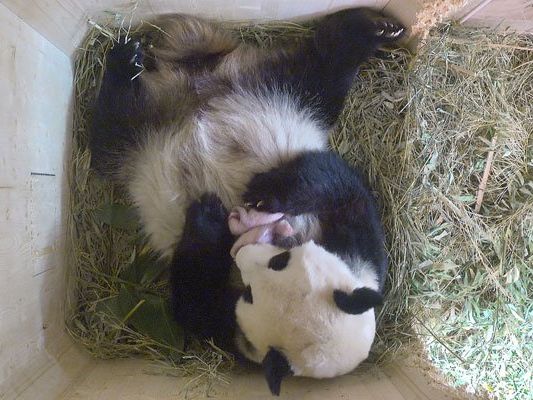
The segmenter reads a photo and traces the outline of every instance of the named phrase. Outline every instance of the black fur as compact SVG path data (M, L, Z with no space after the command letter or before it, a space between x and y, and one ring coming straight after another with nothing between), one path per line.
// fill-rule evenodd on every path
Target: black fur
M127 43L115 43L113 48L109 52L106 59L106 67L98 96L93 111L93 116L91 120L91 134L89 142L92 158L92 165L100 174L115 171L118 167L116 155L122 154L134 143L138 140L139 128L145 123L152 120L157 121L157 112L150 109L139 80L132 78L141 71L143 67L139 66L143 59L140 42L136 40L131 40Z
M120 169L129 150L135 150L142 142L149 126L154 132L168 124L178 124L182 115L180 105L167 101L168 97L155 98L145 86L139 74L143 73L143 69L150 69L152 61L144 55L141 38L133 38L128 43L120 42L116 43L106 56L106 66L100 89L93 107L93 113L90 123L91 134L89 138L89 144L91 151L91 166L101 174L113 176L119 173Z
M234 307L241 293L237 290L232 290L228 285L229 274L232 261L229 251L233 242L233 238L229 230L227 222L227 213L218 197L209 194L203 196L199 201L192 203L188 209L182 240L178 245L171 264L172 307L176 320L188 331L202 338L213 338L217 344L229 350L233 349L233 339L236 325Z
M245 289L243 293L242 292L242 297L244 301L250 304L253 304L253 297L250 284L249 286L248 284Z
M258 88L265 90L275 89L289 92L293 98L299 98L302 108L313 110L328 128L336 122L360 65L373 55L381 44L399 39L401 33L393 39L386 34L403 30L403 27L373 10L361 8L340 11L325 17L317 24L315 36L303 41L292 50L282 50L261 68L259 74L251 77L250 84L256 84Z
M382 304L383 298L381 294L369 288L364 287L356 289L351 293L349 294L340 290L334 290L334 300L338 307L345 312L351 314L360 314L372 308Z
M281 382L284 377L289 376L293 374L289 363L285 356L279 351L271 347L265 356L262 362L266 379L270 390L273 395L278 396L280 395Z
M317 242L329 251L337 254L347 261L348 265L357 257L370 261L375 268L381 290L383 286L387 267L387 262L384 246L384 236L376 203L358 170L352 167L337 154L327 151L305 153L267 172L254 176L250 182L243 198L247 202L260 205L259 210L273 213L280 212L292 215L311 213L318 216L322 232L321 239Z
M275 271L279 271L284 270L287 266L291 256L290 251L285 251L273 257L269 260L268 268L273 270Z
M107 58L107 63L106 68L108 83L112 82L118 85L131 85L131 81L136 75L142 71L143 67L144 54L142 50L140 41L131 39L127 42L116 43L113 48L109 51Z
M325 17L317 25L315 35L296 44L270 49L267 57L259 59L257 65L243 72L238 89L248 91L252 97L257 92L284 92L297 101L301 107L315 114L324 124L325 132L335 123L342 109L345 99L360 65L373 55L381 44L399 39L401 34L393 38L389 35L402 29L401 25L373 10L361 8L340 11ZM201 104L201 100L191 93L189 97L156 100L143 86L142 79L133 79L141 70L141 62L147 70L154 70L153 60L143 52L143 46L151 39L134 37L127 43L116 43L108 55L103 81L93 111L90 142L93 167L103 173L113 173L119 169L122 155L141 141L147 124L156 130L166 124L177 124L183 113L176 101ZM207 54L200 52L175 61L177 66L184 67L192 74L213 69L225 59L226 53ZM233 85L223 80L208 79L209 84L227 91L233 90Z
M358 68L383 43L392 40L387 34L398 31L401 27L373 11L366 9L350 9L327 16L318 23L315 36L289 48L272 49L270 56L243 72L241 89L252 94L256 91L286 93L324 124L324 135L337 118ZM310 212L318 214L322 230L322 245L348 259L356 255L374 262L383 283L386 266L382 234L375 202L356 171L332 153L318 152L305 154L264 174L258 174L250 183L244 199L257 202L263 200L265 210L297 214ZM204 338L212 337L223 347L232 348L235 325L235 304L241 293L228 288L229 271L232 261L229 252L233 240L227 225L227 213L216 196L207 195L189 207L181 240L176 249L171 267L172 305L177 321L189 331ZM160 101L151 97L141 79L131 79L141 71L140 63L150 71L157 65L145 53L140 38L135 38L127 43L117 43L108 55L103 81L93 111L90 140L93 166L100 172L118 171L126 151L141 143L147 126L156 132L165 124L178 125L183 113L181 107L188 107L197 110L200 99L167 95ZM212 70L227 54L217 53L207 59L205 53L176 61L192 71ZM210 83L226 92L232 90L232 84L216 81ZM272 380L277 378L278 374L267 358ZM177 104L176 97L188 105ZM269 357L279 359L274 352Z

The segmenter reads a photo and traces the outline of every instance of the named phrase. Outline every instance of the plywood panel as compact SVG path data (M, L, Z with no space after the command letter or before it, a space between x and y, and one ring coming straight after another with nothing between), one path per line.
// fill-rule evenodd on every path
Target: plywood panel
M61 50L70 52L73 48L72 44L78 39L79 31L83 29L84 25L82 18L83 9L74 1L66 0L57 1L51 0L27 0L23 1L13 0L2 0L1 2L15 14L39 32Z
M331 9L337 9L352 6L369 6L377 8L383 8L388 0L240 0L139 0L135 15L139 17L147 14L175 12L182 12L232 20L253 19L284 19L321 14ZM119 0L0 0L8 8L67 54L71 54L87 28L87 22L89 18L98 19L104 10L131 10L133 1Z
M520 32L533 33L533 0L492 0L466 21L468 24L489 26L504 29L509 28Z
M140 360L103 361L87 375L84 380L67 392L61 400L99 400L103 399L124 400L178 400L188 398L206 398L205 394L197 391L191 383L191 378L180 378L147 374L148 363ZM333 400L355 399L360 400L416 400L404 398L397 389L383 373L376 369L363 374L351 375L325 380L317 380L298 378L290 378L283 382L280 399ZM209 397L220 400L236 400L240 399L269 400L273 398L262 375L257 371L238 374L232 377L230 385L216 385Z
M71 363L68 372L62 365L61 356L73 345L64 331L62 303L64 298L64 232L63 225L66 188L65 165L70 134L71 67L69 58L21 21L5 7L0 4L0 92L2 96L0 103L0 346L0 399L11 399L21 395L40 376L54 370L55 383L47 388L53 393L69 383L70 378L78 372ZM40 386L34 385L33 390L39 390Z
M153 13L182 12L232 20L253 19L285 19L300 16L318 15L327 11L353 6L368 6L380 9L384 8L401 19L408 26L414 21L416 12L420 6L418 0L244 0L139 0L136 15L141 16ZM132 1L124 0L94 0L90 1L80 0L0 0L7 7L67 54L71 54L87 28L88 18L98 19L104 10L126 10L132 8ZM500 24L527 31L533 23L533 9L531 0L493 0L488 6L471 18L470 23L494 26ZM458 17L463 15L484 0L471 0L465 8L465 12L457 12Z
M331 400L351 399L364 400L459 400L474 399L474 397L460 394L438 385L427 375L420 372L419 362L412 364L403 360L401 364L390 364L386 369L370 368L360 369L351 374L333 379L318 380L299 378L289 378L283 382L280 399ZM155 371L148 361L138 360L114 360L100 362L64 393L60 400L98 400L102 399L125 400L177 400L189 398L208 398L208 396L191 382L192 378L179 378L152 374ZM232 374L230 385L216 384L209 394L209 398L221 400L273 399L259 370Z
M352 6L365 6L377 8L381 8L386 4L387 0L298 0L284 1L262 0L213 0L191 1L161 0L147 0L148 5L147 9L157 13L163 13L179 11L199 15L232 20L253 19L269 20L270 19L284 19L305 16L322 14L328 10L348 7Z
M384 9L385 12L398 18L404 25L409 27L415 23L416 19L416 14L421 7L419 0L389 0L386 5Z

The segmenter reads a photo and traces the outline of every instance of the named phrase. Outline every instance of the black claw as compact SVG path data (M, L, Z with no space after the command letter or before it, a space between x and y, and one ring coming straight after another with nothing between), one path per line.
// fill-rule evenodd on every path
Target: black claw
M140 41L133 39L127 42L119 42L114 44L107 57L107 68L108 72L113 74L117 79L126 81L130 80L139 74L144 69L143 64L144 55L142 49Z
M400 38L403 34L406 29L400 24L390 20L379 19L374 21L375 26L376 28L375 32L375 36L382 39L387 41L392 40L396 40ZM384 16L380 18L385 18Z

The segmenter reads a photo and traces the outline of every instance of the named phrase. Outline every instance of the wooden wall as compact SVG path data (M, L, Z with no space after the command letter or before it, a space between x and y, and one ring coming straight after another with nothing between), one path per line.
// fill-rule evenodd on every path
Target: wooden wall
M526 33L533 34L533 0L493 0L489 1L474 1L461 12L459 17L466 23L474 25L499 27L501 29L510 29Z
M327 11L355 5L383 8L388 0L283 0L279 1L267 0L140 0L136 13L138 15L154 13L183 12L233 20L252 19L285 19L299 16L314 15ZM0 0L6 6L13 12L67 54L71 54L76 45L80 40L87 28L87 21L89 17L97 19L103 10L128 10L132 8L132 1L112 0ZM408 0L409 3L416 0Z
M300 16L310 16L345 7L357 5L374 7L380 9L384 8L398 16L403 22L409 24L414 21L416 12L420 7L421 0L250 0L139 0L136 15L155 13L175 12L177 11L233 20L252 19L285 19ZM88 18L98 19L104 10L127 10L132 8L132 1L114 0L0 0L9 9L67 54L71 54L85 32ZM456 14L457 19L465 16L468 24L508 27L524 32L533 32L533 0L470 0L464 8Z
M70 157L72 74L70 58L0 4L0 91L2 95L0 102L0 400L23 399L23 393L33 399L52 399L85 367L85 356L76 351L64 328L65 272L65 215L67 195L66 162ZM32 385L41 376L42 385Z

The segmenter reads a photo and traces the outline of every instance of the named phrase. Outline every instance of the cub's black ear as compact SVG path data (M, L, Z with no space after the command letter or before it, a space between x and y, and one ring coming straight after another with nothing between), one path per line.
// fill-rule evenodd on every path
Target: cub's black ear
M382 294L370 288L363 287L356 289L350 294L340 290L334 290L334 300L337 306L343 311L350 314L360 314L374 307L382 304L383 300Z
M279 396L280 392L281 382L284 377L292 375L293 373L286 357L280 352L273 348L271 348L265 356L262 363L266 380L270 390L273 395Z

